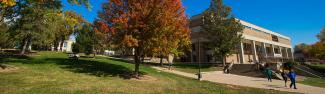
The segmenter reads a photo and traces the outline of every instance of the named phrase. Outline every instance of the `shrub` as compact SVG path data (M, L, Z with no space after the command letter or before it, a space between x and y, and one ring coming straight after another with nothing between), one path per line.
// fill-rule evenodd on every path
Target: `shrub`
M316 71L320 72L325 73L325 65L321 66L323 65L315 65L307 64L308 67Z
M283 64L283 68L289 70L293 68L293 67L299 63L293 61L289 61Z
M81 50L80 45L79 45L75 43L73 43L72 46L72 52L75 53L80 53Z

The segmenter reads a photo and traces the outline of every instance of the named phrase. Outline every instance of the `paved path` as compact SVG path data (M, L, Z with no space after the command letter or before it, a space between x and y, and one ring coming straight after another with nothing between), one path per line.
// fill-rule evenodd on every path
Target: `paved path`
M221 71L214 71L212 72L206 72L202 74L202 80L205 80L218 83L222 83L226 84L242 86L258 88L269 89L277 90L282 91L294 92L310 94L325 94L325 88L316 87L302 84L296 83L298 89L291 89L288 87L284 87L284 82L280 80L272 80L272 82L268 82L266 78L259 78L243 76L236 75L230 74L225 74ZM165 68L158 67L154 67L152 68L163 71L180 75L192 78L196 78L198 77L194 74L187 73L174 70L169 70ZM290 83L291 82L286 83L289 85Z

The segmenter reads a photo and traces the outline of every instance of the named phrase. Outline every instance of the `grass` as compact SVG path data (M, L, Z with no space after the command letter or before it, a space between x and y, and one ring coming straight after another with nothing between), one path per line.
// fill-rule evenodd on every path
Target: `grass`
M288 93L278 91L243 87L220 84L204 81L200 81L168 73L158 71L147 66L141 66L141 72L143 75L147 75L155 79L147 80L137 80L131 79L123 75L130 73L133 69L134 65L121 60L110 59L103 57L96 57L96 59L90 58L82 58L78 60L71 60L67 58L66 54L53 52L40 52L35 55L28 57L16 57L0 58L0 64L5 64L14 66L19 68L18 70L0 73L0 90L1 94L68 94L96 94L100 93L111 94L123 94L127 93L138 94L210 94L227 94L231 93L250 94L259 94L264 93L269 94Z
M173 68L179 71L190 73L194 73L194 74L198 73L199 68L198 64L187 64L175 63L177 64L173 64ZM218 67L210 64L204 64L202 65L201 66L201 72L217 71L222 71L223 69L222 67Z
M320 72L325 73L325 64L320 64L316 65L309 65L307 66L315 70Z
M302 81L298 83L300 83L313 86L321 87L325 88L325 79L317 78L315 78L309 77L305 79Z

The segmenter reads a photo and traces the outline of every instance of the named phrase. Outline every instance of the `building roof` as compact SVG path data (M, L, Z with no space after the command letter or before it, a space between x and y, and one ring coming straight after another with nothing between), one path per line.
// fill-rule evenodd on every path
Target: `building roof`
M290 37L286 36L270 30L266 29L256 25L250 23L239 19L237 18L235 19L239 20L242 25L250 27L261 31L267 33L281 37L287 39L291 40ZM192 16L190 20L191 21L195 20L196 19L201 19L202 14L197 14L199 15Z

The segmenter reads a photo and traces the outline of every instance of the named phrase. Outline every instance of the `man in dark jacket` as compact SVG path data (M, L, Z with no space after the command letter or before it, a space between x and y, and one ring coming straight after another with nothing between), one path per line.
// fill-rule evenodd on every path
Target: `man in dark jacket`
M290 69L290 73L289 71L288 76L289 77L291 82L290 87L290 89L293 85L295 90L296 88L297 90L296 86L296 73L292 70L294 69Z

